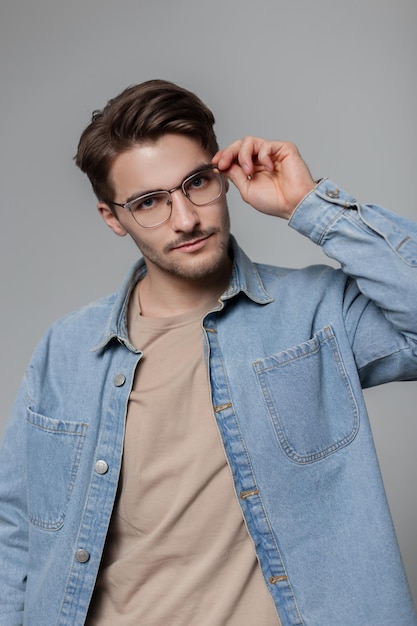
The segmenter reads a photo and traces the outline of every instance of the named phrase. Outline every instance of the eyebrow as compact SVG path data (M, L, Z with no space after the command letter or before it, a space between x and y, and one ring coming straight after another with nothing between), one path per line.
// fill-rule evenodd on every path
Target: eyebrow
M195 168L182 178L180 185L183 181L197 173L202 170L211 169L215 169L212 163L203 162L196 166ZM164 191L169 191L164 189L158 188L145 191L139 191L132 194L128 197L124 204L127 204L140 197L153 193Z

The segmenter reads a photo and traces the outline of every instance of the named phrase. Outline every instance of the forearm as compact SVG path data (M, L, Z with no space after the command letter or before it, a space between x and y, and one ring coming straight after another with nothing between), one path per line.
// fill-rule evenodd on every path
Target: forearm
M338 261L346 274L354 278L361 292L374 303L396 329L413 340L417 340L417 224L377 206L369 205L359 205L352 196L339 189L329 180L324 180L309 194L300 203L293 214L289 225L322 247L327 256Z

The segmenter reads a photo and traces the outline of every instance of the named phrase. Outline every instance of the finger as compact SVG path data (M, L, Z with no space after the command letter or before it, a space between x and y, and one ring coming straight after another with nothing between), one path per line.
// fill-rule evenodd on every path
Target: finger
M228 179L236 186L240 193L244 196L246 192L249 180L248 176L242 169L239 164L233 164L224 172Z
M265 169L268 171L274 171L274 165L279 159L279 154L284 142L266 140L258 137L248 136L243 139L238 155L238 159L245 172L249 175L253 174L254 170Z
M253 174L255 165L258 165L258 151L264 140L251 136L247 136L240 140L236 141L226 148L220 151L213 157L212 162L222 170L228 170L233 163L239 164L247 176ZM270 166L270 162L268 160L268 167Z
M226 173L233 163L239 164L247 176L252 176L254 173L265 170L272 172L277 164L285 158L285 148L292 146L287 142L266 140L258 137L250 136L246 136L241 140L236 141L226 148L218 152L212 159L213 163Z
M259 150L262 144L262 140L259 138L251 136L245 136L241 142L239 151L237 155L237 159L239 163L246 175L253 175L255 167L259 162L258 156Z
M282 143L277 141L263 141L259 148L258 153L258 159L259 163L269 171L273 171L275 163L279 160L279 154Z
M214 155L212 159L212 163L217 166L221 170L228 170L235 161L236 163L241 144L241 140L237 140L224 149L220 150Z

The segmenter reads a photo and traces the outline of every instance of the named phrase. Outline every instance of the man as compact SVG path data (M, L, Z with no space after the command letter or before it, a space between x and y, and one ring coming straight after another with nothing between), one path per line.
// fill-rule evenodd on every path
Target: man
M407 626L417 624L380 477L361 387L417 377L417 225L376 206L363 206L328 180L315 182L293 144L248 137L218 152L211 113L194 94L165 81L150 81L126 90L93 116L80 141L76 161L91 181L102 217L117 236L131 235L143 255L125 280L119 292L57 322L37 347L7 426L0 457L0 607L1 625L40 625L253 626ZM340 262L342 271L323 266L294 271L251 263L230 235L226 195L229 179L238 187L243 199L259 211L290 220L291 226L324 248L325 253Z

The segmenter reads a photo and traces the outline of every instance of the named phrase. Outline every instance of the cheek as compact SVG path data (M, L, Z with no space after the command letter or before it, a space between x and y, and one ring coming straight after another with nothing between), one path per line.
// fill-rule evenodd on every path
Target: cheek
M230 222L228 206L225 200L220 204L205 207L205 210L200 213L200 215L205 222L215 222L222 224L226 224Z
M154 237L150 236L151 234L147 236L141 236L136 233L129 232L130 235L136 245L142 253L146 253L146 251L154 251L158 250L161 246L160 237Z
M225 204L222 209L220 220L223 226L227 227L228 229L230 226L230 216L227 204Z

